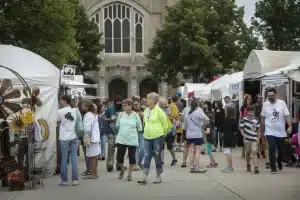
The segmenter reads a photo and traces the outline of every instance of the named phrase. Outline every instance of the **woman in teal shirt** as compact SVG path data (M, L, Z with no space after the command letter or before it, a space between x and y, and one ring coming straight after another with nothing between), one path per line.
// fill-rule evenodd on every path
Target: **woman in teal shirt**
M138 145L138 132L142 131L142 125L141 120L138 114L132 110L133 101L131 99L127 99L122 102L123 110L123 112L119 113L117 120L116 125L118 129L118 133L116 138L117 150L117 161L118 165L121 169L119 176L119 179L122 179L124 175L125 170L124 165L124 159L126 152L127 148L128 150L129 164L128 175L127 180L130 181L132 180L132 172L134 167L136 163L136 156L135 158L136 149Z

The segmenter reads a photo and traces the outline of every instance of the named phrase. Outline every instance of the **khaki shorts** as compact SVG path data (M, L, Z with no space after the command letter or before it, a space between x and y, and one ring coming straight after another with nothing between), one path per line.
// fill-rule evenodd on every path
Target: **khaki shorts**
M251 142L245 141L244 143L245 151L248 152L257 152L258 150L258 142Z

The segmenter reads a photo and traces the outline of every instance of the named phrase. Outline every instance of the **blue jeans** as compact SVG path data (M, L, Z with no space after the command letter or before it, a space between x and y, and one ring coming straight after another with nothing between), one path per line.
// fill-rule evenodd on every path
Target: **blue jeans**
M143 171L145 175L148 175L149 173L151 162L152 157L154 156L156 166L156 170L157 174L161 174L162 172L162 165L161 154L162 148L163 136L158 138L147 140L149 139L144 139L145 155L144 163L144 167Z
M100 143L101 147L101 154L99 154L103 157L107 156L106 155L106 148L107 136L105 135L100 135L101 145Z
M140 134L139 132L138 137L139 145L137 146L136 153L136 163L140 165L143 165L143 161L145 156L144 138L143 134Z
M61 159L61 181L63 182L67 182L68 180L68 153L70 149L71 160L72 166L72 181L77 180L78 180L78 155L77 155L79 143L79 139L77 138L75 138L75 139L67 141L60 141Z

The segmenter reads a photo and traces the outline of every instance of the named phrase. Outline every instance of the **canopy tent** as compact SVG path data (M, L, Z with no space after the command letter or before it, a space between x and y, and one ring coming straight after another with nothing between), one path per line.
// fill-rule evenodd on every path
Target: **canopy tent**
M222 78L224 78L229 75L225 74L227 75L221 76L223 77L218 77L218 79L216 79L210 83L206 85L200 89L194 91L196 99L197 98L199 98L205 100L210 100L211 98L211 91L212 85L217 83L217 82L222 80Z
M25 80L30 88L36 87L40 87L40 98L43 104L41 107L36 108L35 117L36 121L40 120L44 120L50 128L45 128L45 125L37 123L36 124L38 132L37 135L49 135L49 138L42 144L45 149L44 155L37 154L36 162L38 163L42 160L44 160L46 169L49 170L49 175L54 173L56 166L56 122L57 118L56 113L58 109L58 101L59 83L60 71L53 64L36 54L27 50L9 45L0 45L0 65L12 69L21 75ZM18 78L11 72L4 68L0 68L0 79L9 78L12 82L15 88L23 89L22 85Z
M213 96L214 100L219 99L222 97L227 96L231 96L231 85L241 83L243 80L243 72L237 72L230 75L224 76L219 79L212 85L211 90L212 98Z
M207 84L201 83L185 83L183 91L183 98L188 98L188 93L190 92L194 92L192 91L198 90L206 85Z
M253 50L250 54L248 58L244 67L244 71L243 79L254 79L258 77L263 76L267 73L270 72L280 69L292 64L300 64L300 52L292 51L281 51L259 50Z

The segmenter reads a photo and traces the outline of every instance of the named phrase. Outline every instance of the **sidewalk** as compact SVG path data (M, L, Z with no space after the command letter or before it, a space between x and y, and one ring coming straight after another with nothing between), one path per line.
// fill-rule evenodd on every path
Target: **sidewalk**
M234 162L235 172L231 174L224 174L219 171L225 164L225 159L223 153L216 152L215 154L220 167L213 169L208 169L207 174L190 174L188 168L181 168L179 163L174 167L169 166L171 159L168 153L165 151L165 165L162 184L157 185L151 184L155 177L154 161L153 159L152 168L149 177L148 185L144 186L139 186L136 182L142 175L141 171L133 172L133 181L118 180L118 172L107 173L105 169L105 162L101 161L99 167L99 179L95 180L81 180L79 187L62 187L58 186L59 180L59 176L52 177L45 180L45 187L41 189L30 191L26 191L8 192L2 189L0 191L0 200L32 200L36 199L51 200L80 200L84 199L95 200L115 200L119 199L126 200L133 200L137 199L146 200L172 200L176 199L197 200L205 198L205 200L240 200L244 199L249 200L275 200L279 199L292 200L298 200L300 195L300 169L292 168L286 168L277 174L272 175L269 170L264 169L264 161L260 160L260 169L261 173L257 175L253 173L247 173L245 169L245 161L240 158L240 149L234 150ZM209 161L208 156L206 155L201 157L201 164L206 165ZM80 172L84 171L84 163L83 158L80 158ZM177 153L178 157L182 157L182 153Z

